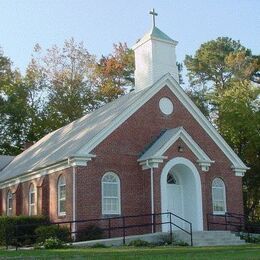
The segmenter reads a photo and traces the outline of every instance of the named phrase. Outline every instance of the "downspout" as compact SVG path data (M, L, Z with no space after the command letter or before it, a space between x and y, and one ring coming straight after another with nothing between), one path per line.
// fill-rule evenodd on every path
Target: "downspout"
M75 242L76 236L76 222L75 224L76 218L76 166L73 166L73 176L72 174L73 182L73 204L72 202L73 206L72 219L73 220L72 227L72 237Z
M149 162L147 159L146 164L149 169L150 167L150 177L151 193L151 206L152 222L152 233L154 233L154 179L153 168L150 164L149 166Z

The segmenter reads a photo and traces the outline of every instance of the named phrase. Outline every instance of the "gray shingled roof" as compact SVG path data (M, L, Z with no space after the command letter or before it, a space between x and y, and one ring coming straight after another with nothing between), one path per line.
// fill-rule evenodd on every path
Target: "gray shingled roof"
M176 127L178 128L170 129L167 130L149 147L139 159L139 161L141 161L156 157L156 153L166 144L168 143L170 139L174 137L179 131L182 128L180 127Z
M88 114L77 120L55 131L50 133L41 139L36 143L16 157L9 165L0 172L0 183L28 172L34 171L52 164L66 159L77 154L78 150L92 139L102 130L109 125L125 110L139 99L144 93L150 89L150 87L138 92L131 92L127 95L123 96L112 102L107 104L93 112Z
M12 156L0 155L0 171L4 169L15 157L16 156Z

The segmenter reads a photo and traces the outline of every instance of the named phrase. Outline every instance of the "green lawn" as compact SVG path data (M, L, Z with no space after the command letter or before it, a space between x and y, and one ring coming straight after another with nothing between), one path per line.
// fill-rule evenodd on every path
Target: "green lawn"
M24 250L12 251L0 250L0 259L9 259L14 257L17 259L85 259L142 259L181 259L237 259L260 259L260 245L242 245L244 246L212 247L192 247L194 248L186 247L166 247L144 248L133 248L129 247L115 248L91 248L50 250Z

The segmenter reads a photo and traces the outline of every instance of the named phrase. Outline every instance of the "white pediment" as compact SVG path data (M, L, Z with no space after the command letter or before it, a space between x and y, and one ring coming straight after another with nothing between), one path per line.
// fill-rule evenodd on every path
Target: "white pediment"
M165 158L166 160L165 152L180 138L189 148L197 158L197 164L201 167L202 171L208 171L212 163L214 163L202 149L193 139L182 126L177 128L171 129L166 130L144 153L138 160L139 164L141 165L143 169L147 169L151 167L157 168L160 162L161 164Z

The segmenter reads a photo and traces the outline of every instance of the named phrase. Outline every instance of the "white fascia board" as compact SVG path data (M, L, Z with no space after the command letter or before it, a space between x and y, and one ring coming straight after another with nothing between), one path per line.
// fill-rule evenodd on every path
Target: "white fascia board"
M226 142L223 138L213 126L206 118L202 113L191 100L184 91L178 84L170 75L168 79L172 84L168 86L173 92L180 101L188 110L195 119L204 129L208 134L224 153L231 162L238 167L242 168L246 170L248 169L248 168Z
M63 170L69 168L73 166L86 166L88 161L89 161L96 156L92 154L88 154L87 156L73 156L53 164L34 171L24 173L24 174L17 177L13 177L13 178L0 183L0 188L4 188L21 183L35 179L39 178L43 176L51 174L55 172Z
M192 138L187 132L183 129L180 133L179 139L180 137L183 141L196 156L198 159L200 161L212 163L213 161L208 156L201 148Z
M220 148L235 167L239 167L243 169L247 170L248 168L229 146L223 138L190 99L175 79L168 72L160 79L138 100L132 104L119 116L113 122L110 126L106 127L102 130L89 142L79 150L79 153L89 153L108 136L124 122L133 114L152 97L158 92L166 85L170 88L173 93L186 108L212 139L216 144Z
M28 181L38 178L42 177L42 176L50 174L57 171L63 170L70 167L68 164L68 160L66 158L65 160L58 162L48 167L43 168L38 170L33 171L24 173L24 174L17 177L12 177L14 178L5 181L0 184L0 188L4 188L9 187L13 185Z

